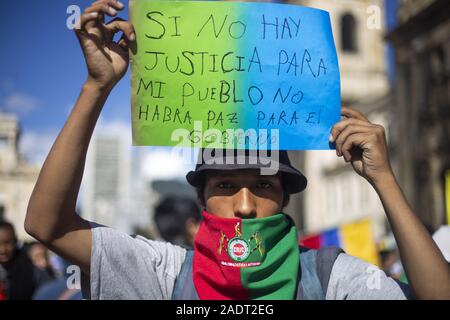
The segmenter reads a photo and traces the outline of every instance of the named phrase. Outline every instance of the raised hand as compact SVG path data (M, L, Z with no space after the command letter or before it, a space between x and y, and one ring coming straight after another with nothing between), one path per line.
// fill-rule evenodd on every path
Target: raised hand
M331 133L330 142L336 142L336 151L337 155L344 158L346 162L350 162L352 166L357 173L365 178L371 183L375 183L387 175L392 175L388 152L388 147L386 142L385 131L383 126L371 123L361 112L346 107L342 107L342 115L346 118L333 126Z
M100 0L95 2L85 10L81 17L80 28L75 30L77 36L84 54L88 70L88 80L94 82L103 88L111 88L123 77L127 70L129 62L129 49L134 50L136 36L133 27L131 23L120 18L116 18L107 24L105 24L105 15L112 16L116 16L119 10L123 10L124 6L122 3L116 0ZM113 42L113 37L118 32L123 32L121 39L117 42Z

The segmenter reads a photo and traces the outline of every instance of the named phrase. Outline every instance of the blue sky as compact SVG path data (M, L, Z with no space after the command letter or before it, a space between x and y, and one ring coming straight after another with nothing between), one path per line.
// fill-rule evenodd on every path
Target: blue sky
M72 4L79 5L82 10L91 4L92 0L49 0L41 1L15 0L3 2L0 12L0 25L2 44L0 52L0 110L16 114L20 120L22 136L26 137L33 134L47 135L49 139L54 138L64 122L79 93L82 84L87 75L84 60L76 38L73 32L66 27L66 21L69 16L66 12L68 6ZM129 82L129 74L114 89L106 104L102 116L104 121L130 121ZM127 8L120 14L124 18L129 17ZM128 1L124 0L124 4L128 5Z
M0 14L0 26L3 44L0 53L0 81L1 85L0 96L1 102L13 93L20 93L34 99L35 107L30 110L18 110L24 130L29 129L35 130L47 127L61 126L64 121L70 107L74 104L82 84L87 75L83 57L74 33L66 27L66 20L69 15L65 13L68 6L75 3L84 9L92 0L74 0L41 1L15 0L3 2ZM129 78L125 78L115 89L107 103L103 116L107 118L129 116ZM127 17L129 12L125 11L122 16Z

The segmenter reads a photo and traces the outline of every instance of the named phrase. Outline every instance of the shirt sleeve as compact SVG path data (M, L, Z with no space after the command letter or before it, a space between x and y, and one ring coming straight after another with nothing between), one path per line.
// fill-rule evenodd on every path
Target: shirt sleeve
M388 276L380 269L376 266L366 262L358 258L342 253L337 258L333 266L326 295L326 300L398 300L411 299L412 295L408 286Z
M92 224L92 243L90 276L82 279L83 296L94 300L101 299L115 300L120 299L133 300L142 299L147 300L170 299L176 278L180 270L185 257L186 249L162 241L154 241L138 236L131 236L122 232L106 227Z

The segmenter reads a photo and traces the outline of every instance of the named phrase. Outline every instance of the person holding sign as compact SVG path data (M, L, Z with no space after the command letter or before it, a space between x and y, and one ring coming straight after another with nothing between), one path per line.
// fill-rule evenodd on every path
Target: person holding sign
M133 52L131 68L132 135L133 145L204 147L232 149L237 148L235 143L244 144L251 149L263 148L290 150L331 149L328 134L333 124L340 120L340 79L338 61L328 12L301 6L248 2L208 1L186 1L130 0L130 16L134 26L139 50ZM204 146L216 142L215 146Z
M279 169L276 175L261 175L262 164L250 161L252 156L248 151L244 155L244 161L233 165L206 162L204 156L227 157L219 150L202 150L203 157L194 170L187 174L188 182L198 190L204 218L191 251L168 243L151 241L142 237L135 237L86 221L76 214L75 207L83 172L86 154L94 127L108 95L127 70L130 50L135 48L136 35L132 24L119 18L105 24L104 16L115 16L125 6L116 0L101 0L93 3L81 16L81 28L76 32L87 63L88 77L83 86L78 100L47 157L29 202L25 225L25 230L55 252L80 267L89 280L83 287L84 295L94 299L321 299L450 299L450 270L441 253L408 204L392 172L383 128L370 122L360 112L347 108L341 108L345 119L335 124L331 131L330 142L335 143L337 156L341 157L374 187L382 202L398 244L401 257L412 291L404 287L373 266L333 248L322 249L317 251L298 248L295 226L290 218L282 213L290 194L302 191L306 188L306 178L290 164L286 151L278 151ZM112 37L119 32L124 32L117 44ZM260 153L257 157L261 160L268 157ZM233 153L231 159L240 156Z

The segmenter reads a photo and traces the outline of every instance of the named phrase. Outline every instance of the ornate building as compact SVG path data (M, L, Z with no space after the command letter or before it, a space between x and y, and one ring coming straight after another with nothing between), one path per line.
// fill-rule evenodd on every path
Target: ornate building
M374 0L338 0L334 1L314 0L293 0L288 2L329 11L338 55L341 80L341 96L343 105L360 110L368 116L371 121L385 126L389 130L388 108L392 102L390 97L385 49L383 36L385 32L384 1ZM291 152L294 162L308 176L308 188L302 195L294 197L288 210L294 217L304 233L319 232L325 229L337 227L343 224L365 218L370 219L377 240L386 234L386 223L383 209L376 193L368 183L354 172L351 166L336 156L335 151L307 151L305 152Z
M150 217L147 213L156 202L155 195L152 189L148 187L142 173L141 157L139 148L133 151L131 147L131 135L128 128L118 126L104 129L100 124L94 133L87 155L80 195L80 213L84 218L131 234L138 225L144 231L151 225Z
M0 220L5 220L11 222L15 226L18 238L22 240L30 238L24 229L24 222L29 198L36 182L40 168L28 165L21 159L18 150L18 144L20 135L19 122L15 116L8 114L0 113Z
M446 170L450 169L450 2L446 0L404 0L399 3L399 24L387 37L395 48L396 53L395 58L396 78L394 90L395 98L393 121L397 126L391 132L391 140L392 154L399 164L397 175L405 193L416 212L431 231L445 223L445 200L444 187Z

